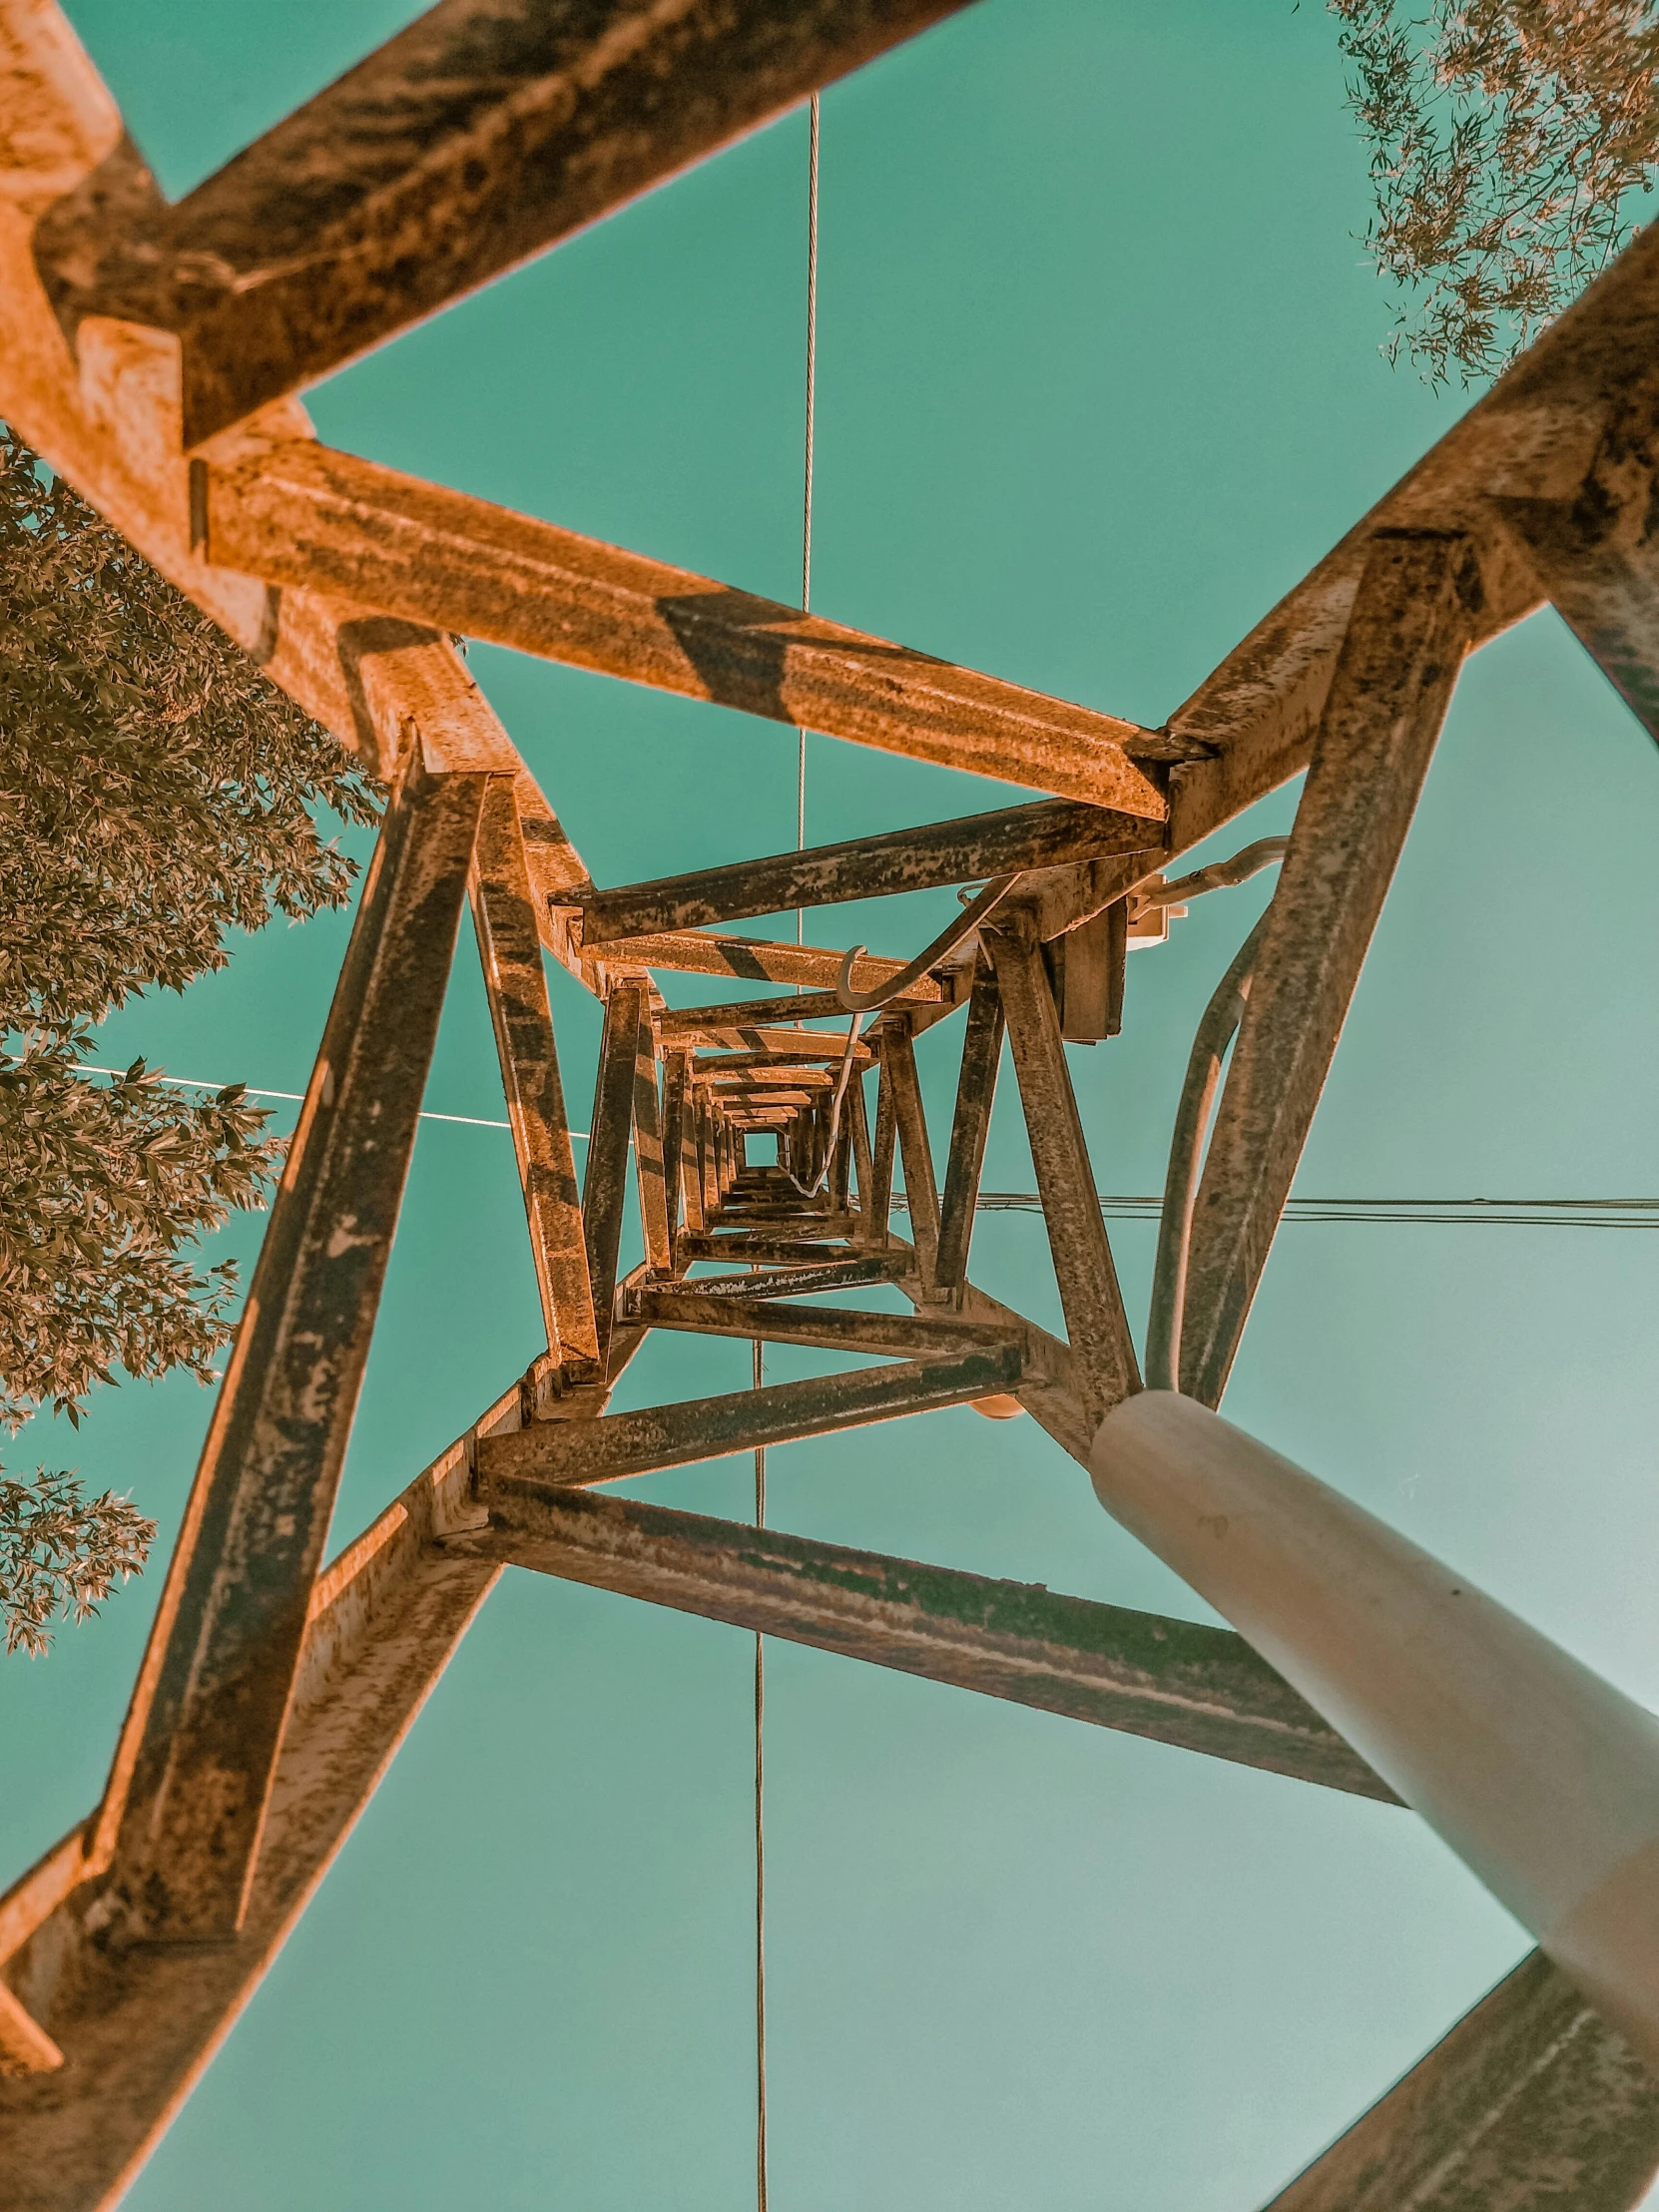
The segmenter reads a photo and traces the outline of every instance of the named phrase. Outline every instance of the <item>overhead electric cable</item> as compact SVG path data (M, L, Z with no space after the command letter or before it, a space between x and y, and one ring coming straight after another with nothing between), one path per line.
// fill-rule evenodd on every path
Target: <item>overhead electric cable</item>
M1282 1217L1288 1225L1332 1223L1431 1226L1488 1226L1659 1229L1659 1197L1501 1197L1464 1195L1437 1197L1292 1197ZM1097 1194L1103 1215L1108 1220L1157 1219L1164 1201L1155 1194ZM1035 1192L980 1192L975 1211L1041 1213L1041 1200ZM480 1117L436 1113L422 1109L420 1119L507 1131L509 1123ZM159 1083L216 1092L232 1087L216 1081L159 1074ZM300 1103L303 1095L242 1085L249 1096ZM121 1077L126 1070L79 1062L74 1073ZM905 1195L899 1190L890 1199L894 1211L907 1210ZM571 1130L572 1140L587 1141L588 1133Z
M1291 1198L1282 1217L1287 1224L1346 1223L1372 1225L1553 1227L1659 1229L1659 1198L1514 1198L1464 1196L1426 1199L1363 1198ZM1097 1194L1104 1219L1121 1221L1159 1219L1164 1200L1155 1194ZM1040 1196L1029 1192L980 1192L975 1211L1042 1213ZM895 1191L890 1202L895 1210L907 1210L905 1194Z
M1659 1229L1659 1197L1562 1198L1469 1196L1424 1197L1294 1197L1287 1202L1283 1218L1287 1224L1335 1223L1431 1226L1489 1226ZM1157 1219L1163 1202L1156 1194L1097 1194L1103 1215L1108 1220ZM1041 1200L1035 1192L980 1192L975 1211L1041 1213ZM437 1113L422 1109L420 1119L507 1131L510 1123L479 1117ZM157 1074L159 1083L216 1092L232 1087L216 1081ZM304 1095L241 1085L249 1096L300 1103ZM74 1073L121 1077L126 1070L79 1062ZM890 1199L894 1211L907 1210L905 1195L899 1190ZM571 1130L572 1140L587 1141L589 1133Z
M240 1088L250 1097L302 1103L305 1095L245 1085L231 1086L205 1079L191 1079L160 1073L153 1077L159 1083L174 1087L194 1088L218 1093L228 1088ZM511 1123L488 1118L446 1114L420 1109L417 1118L427 1120L510 1131ZM76 1063L72 1071L79 1074L121 1077L128 1071L86 1063ZM573 1139L587 1141L588 1132L568 1131Z

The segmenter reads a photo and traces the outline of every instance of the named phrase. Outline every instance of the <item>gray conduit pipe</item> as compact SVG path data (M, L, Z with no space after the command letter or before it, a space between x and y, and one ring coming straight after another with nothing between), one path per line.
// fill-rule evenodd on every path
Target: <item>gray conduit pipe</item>
M1180 903L1215 889L1235 886L1283 859L1290 843L1289 835L1277 835L1257 840L1227 858L1208 865L1184 877L1137 893L1137 903L1145 910Z
M988 882L941 933L899 971L869 993L857 993L849 987L856 960L868 950L862 943L851 947L844 953L834 988L839 1004L848 1012L863 1013L881 1009L906 990L940 960L964 941L1021 879L1019 871Z
M1659 1720L1439 1561L1340 1494L1188 1397L1152 1389L1117 1405L1098 1428L1089 1469L1102 1506L1222 1613L1435 1830L1659 2075Z

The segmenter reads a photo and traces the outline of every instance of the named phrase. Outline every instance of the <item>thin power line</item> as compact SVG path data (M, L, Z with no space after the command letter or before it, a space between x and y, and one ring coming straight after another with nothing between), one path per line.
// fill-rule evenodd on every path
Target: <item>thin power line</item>
M417 1118L427 1120L508 1131L512 1127L509 1122L486 1118L448 1114L421 1109ZM218 1092L230 1086L210 1080L158 1074L154 1080L165 1085ZM242 1089L251 1097L302 1103L304 1095L241 1085ZM88 1063L75 1063L73 1071L80 1074L123 1076L127 1071ZM588 1133L571 1130L568 1134L575 1140L588 1141Z
M766 1896L765 1812L765 1641L759 1632L755 1638L754 1691L755 1959L756 2057L756 2212L768 2212L769 2194L765 1914ZM816 93L810 103L802 564L802 609L807 613L811 604L815 440L821 102ZM805 849L807 766L807 730L799 726L797 772L797 850ZM755 1448L755 1525L766 1525L766 1448ZM757 1391L764 1385L764 1343L754 1340L752 1379ZM804 909L797 907L797 941L804 944Z
M1287 1203L1283 1219L1290 1224L1352 1223L1380 1225L1540 1227L1659 1230L1659 1197L1501 1197L1461 1195L1436 1197L1293 1197ZM1097 1194L1106 1220L1158 1219L1163 1199L1155 1194ZM1041 1201L1035 1192L980 1192L975 1211L1040 1213ZM421 1110L420 1119L506 1131L512 1126L505 1121ZM162 1074L154 1079L168 1085L217 1092L228 1087L220 1082ZM249 1096L299 1103L304 1095L243 1085ZM127 1071L81 1062L73 1068L78 1074L121 1076ZM892 1194L892 1209L906 1212L908 1202L901 1191ZM586 1142L589 1133L572 1130L572 1139Z
M763 1637L756 1632L754 1662L754 1757L756 2034L756 2155L758 2212L767 2212L769 2189L767 2082L765 1912L766 1898L765 1811L765 1662ZM755 1452L755 1523L766 1525L766 1452L758 1446ZM753 1344L753 1382L758 1391L764 1382L764 1347L758 1337Z
M810 106L804 467L803 486L802 601L803 613L811 611L815 444L821 108L819 96L813 95ZM807 759L807 730L798 728L798 850L805 849ZM798 943L804 943L804 909L797 908Z
M1291 1224L1352 1223L1368 1225L1486 1226L1659 1229L1659 1198L1515 1198L1455 1196L1436 1198L1293 1198L1287 1202L1283 1218ZM1162 1213L1163 1198L1153 1195L1097 1194L1103 1216L1109 1220L1157 1220ZM1036 1193L980 1192L975 1211L1041 1213L1041 1201ZM893 1193L892 1207L904 1211L908 1204L902 1193Z

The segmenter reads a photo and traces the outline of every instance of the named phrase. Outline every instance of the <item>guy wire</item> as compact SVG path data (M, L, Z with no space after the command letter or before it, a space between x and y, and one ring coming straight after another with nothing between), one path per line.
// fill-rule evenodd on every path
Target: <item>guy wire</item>
M803 493L802 606L804 614L811 609L815 445L819 201L821 116L820 99L816 94L810 104L810 122L804 474ZM798 850L805 849L807 754L807 731L802 727L798 731ZM804 942L804 910L797 909L798 943Z
M765 1639L756 1633L754 1674L756 1933L756 2171L758 2212L768 2212L769 2190L766 2018L765 1887ZM802 609L810 611L813 520L821 105L816 93L810 101L805 413L802 566ZM807 754L807 731L798 727L797 849L805 849ZM755 1525L766 1522L766 1452L758 1446L755 1452ZM759 1338L753 1344L753 1385L758 1391L764 1384L764 1348ZM797 908L797 943L804 943L804 909Z
M754 1662L755 1842L756 1897L755 1904L757 2101L757 2212L767 2212L769 2190L766 2025L764 1762L765 1687L764 1640L757 1631ZM758 1527L766 1523L766 1456L764 1446L755 1450L755 1519ZM755 1389L761 1389L764 1377L764 1353L759 1338L753 1345L753 1377Z

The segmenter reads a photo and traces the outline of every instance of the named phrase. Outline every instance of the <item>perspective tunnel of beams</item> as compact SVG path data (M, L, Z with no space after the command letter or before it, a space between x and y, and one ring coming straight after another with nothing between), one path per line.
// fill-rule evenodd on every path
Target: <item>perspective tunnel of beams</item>
M1204 1014L1174 1135L1147 1352L1147 1380L1219 1401L1462 658L1548 600L1658 736L1659 227L1651 228L1157 730L1028 691L319 445L297 391L941 18L956 0L444 0L177 204L166 202L53 0L0 1L0 414L307 709L356 746L393 791L156 1624L99 1806L0 1900L0 2159L21 2212L77 2212L118 2202L295 1922L503 1566L513 1562L1341 1790L1389 1800L1382 1782L1238 1635L595 1493L625 1476L954 1403L1029 1413L1084 1465L1102 1413L1142 1386L1067 1066L1066 1042L1107 1039L1121 1022L1125 949L1174 898L1279 862L1277 892ZM991 814L627 887L600 889L453 647L468 636L1051 796ZM480 944L547 1334L547 1353L326 1568L322 1556L463 910ZM1659 2160L1659 2095L1620 2039L1536 1953L1275 2201L1283 2212L1518 2212L1562 2201L1610 2212L1638 2203ZM967 1273L980 1169L1005 1037L1033 1158L1067 1335L1062 1342L979 1291ZM808 1346L882 1363L766 1388L611 1415L607 1394L653 1328ZM737 936L726 923L956 885L960 919L911 959ZM605 1007L586 1173L578 1184L542 963L550 954ZM1293 836L1173 883L1173 863L1306 769ZM960 1074L940 1185L916 1082L916 1039L961 1014ZM667 1008L651 979L667 970L727 979L704 1007ZM628 1177L637 1179L644 1261L618 1281ZM822 1301L877 1284L903 1294L903 1317ZM896 1161L913 1236L889 1226Z

